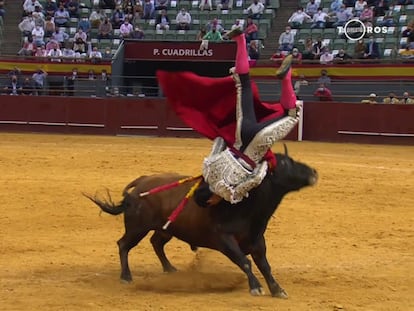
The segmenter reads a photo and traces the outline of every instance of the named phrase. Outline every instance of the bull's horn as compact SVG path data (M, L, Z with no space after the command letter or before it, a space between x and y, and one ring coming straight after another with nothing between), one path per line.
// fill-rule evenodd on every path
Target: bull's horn
M283 143L285 155L288 156L288 149L286 144L284 143Z

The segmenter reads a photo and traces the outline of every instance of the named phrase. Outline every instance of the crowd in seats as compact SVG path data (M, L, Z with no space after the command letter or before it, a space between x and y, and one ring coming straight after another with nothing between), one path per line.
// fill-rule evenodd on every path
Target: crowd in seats
M212 21L219 21L215 28L221 36L235 25L244 29L249 42L253 40L261 40L265 38L270 30L271 20L274 16L274 9L265 9L270 3L266 0L207 0L59 0L24 0L22 4L22 19L18 26L22 34L22 45L17 55L28 56L49 55L50 50L46 44L51 40L58 41L62 55L75 55L76 61L86 59L95 46L102 52L109 45L114 54L121 41L126 38L155 40L160 39L190 40L203 39L208 39L213 32L209 27ZM259 41L251 45L261 48L263 44ZM214 35L215 41L221 41L218 35ZM75 51L64 53L63 49ZM57 50L50 54L60 54Z
M361 62L366 61L379 61L383 59L414 59L414 7L413 0L299 0L297 9L292 12L286 23L286 31L279 36L279 48L282 54L291 53L294 47L301 52L304 60L318 61L322 64L330 64L338 61L342 63L350 62L355 60ZM352 41L344 32L344 26L349 22L350 27L358 27L362 24L367 30L362 38L357 38L357 33ZM346 57L336 57L340 53Z

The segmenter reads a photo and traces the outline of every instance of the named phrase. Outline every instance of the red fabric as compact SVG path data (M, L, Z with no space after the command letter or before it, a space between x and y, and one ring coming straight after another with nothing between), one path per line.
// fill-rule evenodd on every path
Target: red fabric
M177 72L157 71L157 77L163 91L169 103L180 118L189 126L202 135L212 140L219 136L223 137L227 144L233 145L235 140L236 116L236 91L235 84L231 76L220 78L203 77L190 72ZM271 103L260 102L257 86L252 82L256 115L258 122L282 116L285 112L280 103Z

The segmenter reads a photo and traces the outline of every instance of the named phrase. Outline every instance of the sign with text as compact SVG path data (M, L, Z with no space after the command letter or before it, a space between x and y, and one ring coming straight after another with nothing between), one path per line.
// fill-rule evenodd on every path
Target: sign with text
M231 62L235 60L236 48L235 42L227 41L215 43L210 42L208 45L202 45L201 42L187 42L165 41L147 41L125 40L125 47L124 56L126 60L178 61L213 62Z

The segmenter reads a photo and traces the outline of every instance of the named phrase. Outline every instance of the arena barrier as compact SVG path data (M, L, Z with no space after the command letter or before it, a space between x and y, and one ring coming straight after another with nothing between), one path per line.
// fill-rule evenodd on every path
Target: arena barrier
M37 132L79 134L123 135L143 135L167 137L199 137L199 135L181 121L167 104L164 98L88 98L41 96L16 96L2 95L0 102L0 130L10 132ZM303 119L300 123L301 129L300 134L296 129L288 136L289 140L391 144L414 145L414 105L390 105L378 104L374 105L364 104L328 102L304 102L303 107Z

